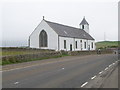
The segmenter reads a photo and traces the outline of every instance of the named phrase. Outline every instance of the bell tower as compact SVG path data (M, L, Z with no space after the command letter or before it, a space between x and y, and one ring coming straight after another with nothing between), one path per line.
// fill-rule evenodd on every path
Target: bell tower
M89 32L89 25L85 18L85 16L82 21L79 25L80 25L80 29L82 29L86 31L88 34Z

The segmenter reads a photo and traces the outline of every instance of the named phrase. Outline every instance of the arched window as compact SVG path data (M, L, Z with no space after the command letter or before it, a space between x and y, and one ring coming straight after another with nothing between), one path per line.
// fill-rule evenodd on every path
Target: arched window
M40 33L39 38L39 43L40 47L47 47L47 34L43 29Z

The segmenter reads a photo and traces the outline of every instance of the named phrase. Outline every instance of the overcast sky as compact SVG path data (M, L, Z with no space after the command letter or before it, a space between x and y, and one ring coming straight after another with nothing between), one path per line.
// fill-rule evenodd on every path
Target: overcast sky
M29 36L34 30L36 27L41 21L44 15L46 20L71 26L79 28L79 24L82 20L84 15L90 26L90 33L95 39L95 41L103 41L105 35L105 39L108 40L113 41L118 40L118 4L117 0L95 0L97 1L93 0L38 0L40 1L34 0L5 0L1 5L1 9L0 16L2 20L0 22L2 33L2 40L5 44L6 45L12 43L13 46L18 45L18 44L22 46L25 45L27 45L27 41Z

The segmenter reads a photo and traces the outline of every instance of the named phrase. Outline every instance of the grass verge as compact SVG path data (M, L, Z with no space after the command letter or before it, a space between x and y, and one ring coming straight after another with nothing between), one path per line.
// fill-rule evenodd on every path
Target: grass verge
M14 64L26 62L32 61L43 60L55 58L61 58L59 57L70 56L68 54L64 54L64 55L55 56L49 57L45 57L33 59L24 60L16 61L17 60L5 61L3 60L1 64L0 62L0 66L1 65Z

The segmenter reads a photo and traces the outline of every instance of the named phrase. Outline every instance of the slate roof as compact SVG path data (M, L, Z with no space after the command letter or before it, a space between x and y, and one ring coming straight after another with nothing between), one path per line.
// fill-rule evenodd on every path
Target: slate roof
M83 39L93 40L95 39L83 30L82 29L73 27L60 24L48 21L44 20L45 21L46 21L49 26L60 36L69 37Z
M89 25L85 18L85 16L80 24L81 25L85 25L85 24Z

